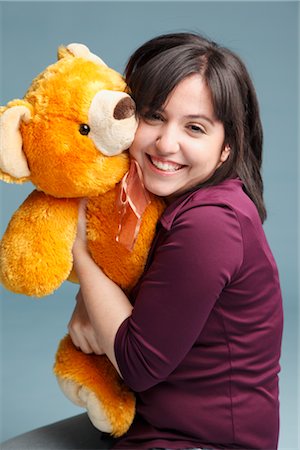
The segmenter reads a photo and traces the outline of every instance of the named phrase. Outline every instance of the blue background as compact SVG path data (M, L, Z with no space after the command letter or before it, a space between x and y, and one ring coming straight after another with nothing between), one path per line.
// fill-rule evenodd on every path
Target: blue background
M298 83L299 71L299 4L295 2L173 2L94 2L1 2L1 105L14 98L22 98L32 79L48 65L56 60L56 50L59 45L74 42L84 43L116 70L123 72L126 61L131 52L146 40L160 33L183 31L201 32L239 53L247 64L257 89L265 132L264 165L265 198L269 215L264 228L279 266L285 309L285 324L280 382L281 400L281 422L280 449L300 449L297 431L299 424L299 344L298 327L299 321L298 290L299 263L298 259L299 195L297 176L299 171L298 149L299 99ZM54 295L38 300L12 294L2 289L1 294L1 440L31 429L81 412L80 408L73 406L61 393L52 374L53 359L58 342L64 334L73 308L76 286L66 282ZM32 189L31 185L7 185L1 182L1 234L3 233L11 216Z

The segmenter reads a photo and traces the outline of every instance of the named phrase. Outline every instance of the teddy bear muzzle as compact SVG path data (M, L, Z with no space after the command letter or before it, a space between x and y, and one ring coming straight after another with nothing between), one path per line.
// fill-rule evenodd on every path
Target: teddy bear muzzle
M93 142L97 149L103 154L107 156L114 156L119 154L128 149L132 143L137 126L137 119L135 113L135 104L131 97L126 93L117 91L101 90L93 97L88 114L88 124L90 128L89 137Z

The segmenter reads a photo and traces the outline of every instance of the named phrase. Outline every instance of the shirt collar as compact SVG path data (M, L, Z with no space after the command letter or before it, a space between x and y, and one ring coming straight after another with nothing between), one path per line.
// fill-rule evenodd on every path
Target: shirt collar
M227 185L231 186L236 185L242 186L242 181L238 178L233 179L229 179L225 180L217 185L213 186L209 186L190 191L186 193L181 195L177 198L169 205L167 207L159 220L161 224L168 232L171 228L174 220L180 210L189 202L195 197L197 197L197 204L201 204L202 200L204 205L206 200L208 191L211 192L216 190L218 191L223 188ZM220 203L219 201L215 203Z

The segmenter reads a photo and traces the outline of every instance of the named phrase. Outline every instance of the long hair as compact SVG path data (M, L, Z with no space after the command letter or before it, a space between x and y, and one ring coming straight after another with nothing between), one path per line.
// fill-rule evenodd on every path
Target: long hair
M215 185L226 179L238 177L242 180L245 191L252 200L256 206L262 222L266 219L266 211L263 198L263 183L261 175L263 133L256 93L248 72L240 57L230 50L219 45L197 34L189 33L177 33L158 36L148 41L134 52L127 64L125 71L125 78L136 104L138 114L145 110L154 112L161 108L169 95L179 82L193 74L198 73L203 77L210 91L216 119L223 123L225 132L224 145L230 145L230 156L215 172L212 177L200 186Z

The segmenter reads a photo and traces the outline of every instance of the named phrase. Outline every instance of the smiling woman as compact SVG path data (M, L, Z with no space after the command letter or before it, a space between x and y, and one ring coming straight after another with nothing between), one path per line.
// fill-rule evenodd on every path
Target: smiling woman
M116 442L115 448L249 448L264 449L277 447L279 424L278 377L282 330L282 303L277 268L262 227L266 214L262 192L261 164L262 160L262 129L255 90L245 66L236 54L198 35L181 33L160 36L146 43L133 54L126 68L126 80L136 104L140 121L130 152L142 169L145 186L149 191L165 198L169 204L161 218L144 274L128 299L96 271L79 235L73 250L75 266L81 285L80 302L84 304L90 320L91 331L85 332L78 304L70 324L71 336L80 348L96 332L99 343L137 398L137 415L127 434Z

